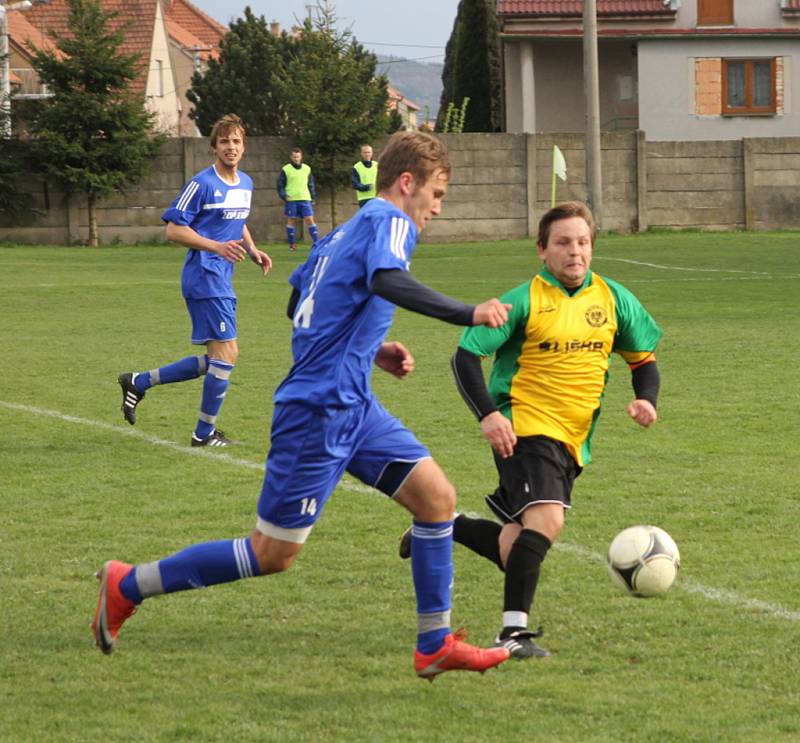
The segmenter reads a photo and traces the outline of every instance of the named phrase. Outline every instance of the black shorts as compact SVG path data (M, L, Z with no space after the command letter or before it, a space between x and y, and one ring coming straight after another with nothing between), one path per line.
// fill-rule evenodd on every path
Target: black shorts
M503 523L520 522L521 515L526 508L535 503L560 503L566 508L571 508L571 491L576 477L580 474L581 470L563 443L545 436L518 437L513 456L504 460L495 453L495 461L500 477L500 485L494 493L486 497L487 505Z

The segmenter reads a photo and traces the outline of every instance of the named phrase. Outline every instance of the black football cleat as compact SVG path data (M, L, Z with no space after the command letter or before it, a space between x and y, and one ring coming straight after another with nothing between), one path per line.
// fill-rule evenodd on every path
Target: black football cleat
M126 421L133 426L136 422L136 409L138 404L145 396L145 392L139 392L133 383L134 373L123 373L118 376L118 381L122 390L122 401L121 410Z
M504 647L509 650L511 657L517 659L522 660L534 657L543 658L550 656L550 652L536 644L533 640L536 638L541 637L543 633L541 629L534 632L524 628L504 628L500 635L495 639L495 647Z
M191 440L191 446L194 447L206 446L215 447L226 447L232 444L233 442L224 436L224 435L220 430L216 429L207 437L202 439L198 437L193 432Z

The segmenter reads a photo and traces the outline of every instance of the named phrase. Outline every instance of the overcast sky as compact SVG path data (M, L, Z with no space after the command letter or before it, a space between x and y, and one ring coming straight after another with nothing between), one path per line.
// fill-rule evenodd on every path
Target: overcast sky
M376 53L404 57L426 62L442 62L445 47L451 32L459 0L330 0L329 5L334 9L340 29L350 28L359 42ZM282 28L290 27L308 15L308 8L317 5L314 0L190 0L213 18L226 25L233 19L242 17L248 4L257 16L263 15L268 22L275 20L281 23Z

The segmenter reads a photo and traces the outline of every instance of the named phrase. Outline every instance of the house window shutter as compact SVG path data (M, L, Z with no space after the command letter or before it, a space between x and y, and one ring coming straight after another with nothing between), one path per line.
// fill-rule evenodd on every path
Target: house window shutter
M733 0L698 0L697 11L697 26L704 26L733 25L734 20L733 7Z

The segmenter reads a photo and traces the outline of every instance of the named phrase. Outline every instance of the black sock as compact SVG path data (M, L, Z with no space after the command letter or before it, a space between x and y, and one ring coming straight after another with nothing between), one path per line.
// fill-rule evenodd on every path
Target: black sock
M453 534L454 541L468 548L493 562L503 571L503 567L500 557L498 541L502 525L494 521L483 519L474 519L461 514L454 519Z
M507 560L504 593L504 611L513 611L529 614L538 582L540 567L551 545L549 539L539 532L529 529L523 529L520 533L512 546Z

